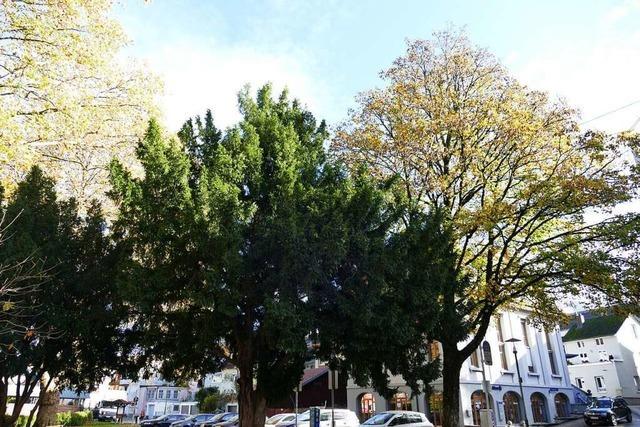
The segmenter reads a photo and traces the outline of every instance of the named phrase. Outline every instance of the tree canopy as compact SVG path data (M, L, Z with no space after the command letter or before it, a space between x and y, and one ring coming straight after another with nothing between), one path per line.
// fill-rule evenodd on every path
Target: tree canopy
M5 216L13 219L10 238L0 248L0 260L8 265L28 258L37 262L40 270L46 272L46 277L24 278L24 286L35 285L20 297L22 328L16 328L0 336L0 413L5 414L10 383L16 383L16 395L13 412L0 419L0 426L13 425L37 384L41 383L41 394L51 385L88 390L118 366L119 356L128 352L122 345L124 315L113 284L114 252L105 233L105 223L97 206L90 208L87 216L78 216L76 203L73 199L63 202L58 200L53 181L35 166L7 202Z
M194 150L192 125L188 121L177 140L164 136L158 124L152 121L137 152L145 177L137 179L117 161L112 166L113 197L121 212L113 228L118 242L129 255L122 266L121 284L135 313L135 326L145 333L142 357L154 360L166 377L190 376L215 370L229 362L238 368L241 425L262 426L266 402L288 395L301 378L314 316L309 304L322 290L335 285L333 276L349 260L353 238L384 237L387 222L386 197L364 174L352 180L340 166L328 160L324 149L328 130L296 101L289 101L285 92L275 100L268 85L259 90L254 100L246 89L238 98L243 120L221 136L216 132L205 133Z
M351 164L367 163L378 176L398 176L401 183L397 190L402 192L413 208L408 212L441 212L451 228L456 260L449 291L442 287L438 299L450 319L432 337L443 343L444 380L456 387L460 364L478 347L495 311L514 303L525 304L538 316L558 314L557 295L578 294L582 286L611 281L611 273L588 248L597 242L605 252L616 246L606 245L618 237L610 232L618 219L610 214L610 208L633 197L637 190L624 153L628 139L580 129L577 112L561 101L553 101L548 94L530 89L515 80L492 54L473 45L463 33L444 32L435 34L432 40L409 41L405 54L397 59L389 69L381 73L386 86L362 93L349 119L339 127L333 146L336 153ZM445 394L445 425L458 425L457 391ZM416 217L406 215L405 224L409 227ZM458 282L462 276L468 282L462 287ZM459 350L457 344L471 336ZM586 221L586 213L597 219Z
M11 192L33 164L38 164L55 180L65 196L74 196L84 208L95 197L101 197L107 178L107 165L113 156L123 160L132 157L136 142L143 132L150 112L154 111L153 98L158 89L158 83L139 66L115 57L127 41L119 24L110 15L112 0L44 0L40 1L8 0L0 2L0 175L6 188Z

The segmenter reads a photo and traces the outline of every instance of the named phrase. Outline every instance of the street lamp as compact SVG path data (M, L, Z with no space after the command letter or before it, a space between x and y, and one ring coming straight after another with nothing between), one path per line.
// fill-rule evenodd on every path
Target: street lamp
M529 427L529 421L528 423L527 413L524 396L521 373L520 374L519 364L518 360L517 353L516 343L522 340L515 338L511 338L505 341L508 342L513 343L513 352L515 360L516 367L519 385L520 392L523 405L523 409L522 410L524 415L525 427Z

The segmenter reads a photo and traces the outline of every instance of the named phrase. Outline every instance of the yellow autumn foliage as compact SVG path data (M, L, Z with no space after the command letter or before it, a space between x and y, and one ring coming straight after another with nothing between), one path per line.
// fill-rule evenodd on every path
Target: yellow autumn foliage
M154 97L160 88L158 80L149 75L142 66L118 57L127 40L120 26L111 16L112 0L0 0L0 170L2 183L9 191L34 163L38 163L59 182L60 189L66 196L76 196L82 203L93 197L101 198L106 184L106 164L113 156L127 163L151 113L155 113Z

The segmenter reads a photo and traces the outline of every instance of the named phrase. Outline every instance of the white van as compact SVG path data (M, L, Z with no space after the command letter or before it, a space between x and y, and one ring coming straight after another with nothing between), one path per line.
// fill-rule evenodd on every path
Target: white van
M334 409L335 427L358 427L360 424L357 415L352 411L345 409ZM332 409L320 409L320 427L332 427L331 416ZM308 427L310 420L310 411L306 411L298 416L298 427Z
M409 411L387 411L376 414L364 422L361 426L366 427L382 426L383 427L397 426L410 427L432 427L433 425L426 417L424 413Z

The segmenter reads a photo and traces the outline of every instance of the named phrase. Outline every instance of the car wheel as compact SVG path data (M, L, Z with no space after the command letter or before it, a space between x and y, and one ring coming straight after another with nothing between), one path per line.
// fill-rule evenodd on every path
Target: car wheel
M630 423L631 421L632 423L632 414L633 413L629 412L626 417L626 421Z
M585 424L588 426L591 426L592 424L592 422L588 420L585 420Z
M618 423L618 421L616 415L611 415L610 422L610 423L612 426L616 426Z

